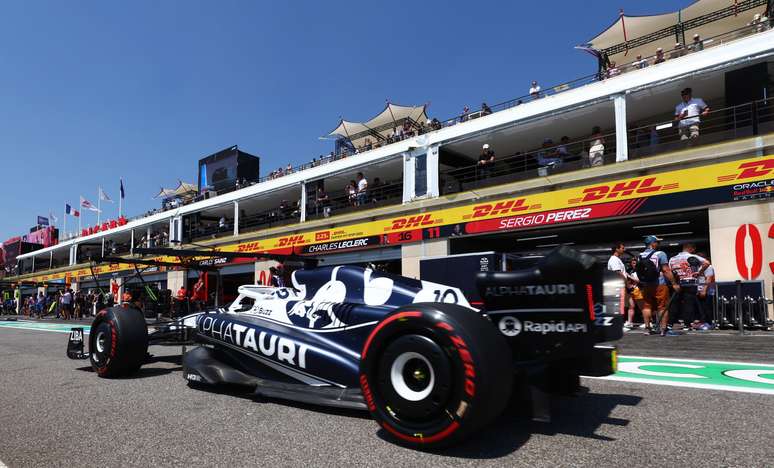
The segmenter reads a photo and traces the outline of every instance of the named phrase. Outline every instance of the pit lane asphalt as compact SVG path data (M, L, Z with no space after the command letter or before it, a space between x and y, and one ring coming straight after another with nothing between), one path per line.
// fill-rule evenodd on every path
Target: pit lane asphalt
M151 348L160 359L145 366L137 377L119 380L98 379L89 369L87 361L70 361L64 356L67 334L15 329L0 329L0 462L10 467L83 465L158 466L198 465L273 466L586 466L771 466L774 450L774 400L773 396L584 379L590 394L556 400L553 423L543 425L509 413L464 445L432 454L406 449L386 441L374 422L358 412L331 411L276 401L262 402L238 395L206 392L189 388L182 378L177 348ZM657 343L628 337L623 343L625 349L638 342L657 347ZM759 351L753 357L760 362L774 362L774 355Z

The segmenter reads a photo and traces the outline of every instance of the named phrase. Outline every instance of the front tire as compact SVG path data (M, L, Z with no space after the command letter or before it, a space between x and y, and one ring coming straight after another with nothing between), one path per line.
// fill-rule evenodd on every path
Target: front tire
M398 309L380 322L370 334L361 353L360 376L361 389L371 415L390 436L401 444L416 448L437 448L459 442L497 417L507 405L511 393L512 373L510 349L505 340L489 320L473 310L452 304L430 303L411 305Z
M147 325L141 312L131 307L123 307L118 306L100 311L91 326L89 338L90 361L93 369L100 377L108 378L126 376L134 373L141 367L147 355L148 341Z

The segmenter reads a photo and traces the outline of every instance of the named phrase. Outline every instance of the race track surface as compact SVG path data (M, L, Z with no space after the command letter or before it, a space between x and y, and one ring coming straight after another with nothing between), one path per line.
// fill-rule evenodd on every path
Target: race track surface
M774 396L616 381L584 379L591 392L583 396L556 400L554 421L545 425L509 413L466 444L443 452L429 453L405 449L388 442L368 415L352 412L332 411L276 401L257 401L248 396L206 392L187 387L180 373L179 348L152 348L159 359L143 368L137 377L120 380L99 379L89 370L88 361L70 361L64 356L67 334L0 326L0 466L18 467L23 466L341 466L612 466L771 466L774 459ZM675 352L694 352L690 357L774 363L773 339L765 337L722 337L704 350L690 337L663 338L630 336L624 339L621 347L632 354L675 357Z

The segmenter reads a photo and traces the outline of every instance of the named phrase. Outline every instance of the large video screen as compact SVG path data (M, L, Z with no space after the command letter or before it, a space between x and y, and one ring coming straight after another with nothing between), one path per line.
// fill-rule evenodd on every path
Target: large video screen
M237 150L230 148L199 160L199 185L200 193L209 189L221 190L235 183L237 176L238 161Z

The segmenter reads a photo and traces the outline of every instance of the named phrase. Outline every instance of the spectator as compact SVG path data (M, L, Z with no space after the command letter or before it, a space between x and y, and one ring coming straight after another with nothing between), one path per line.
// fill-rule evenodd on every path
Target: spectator
M219 218L218 225L219 231L225 231L227 228L227 222L224 214Z
M634 68L638 69L642 69L648 67L649 64L647 59L643 59L642 57L643 56L638 54L636 58L638 59L632 64Z
M293 168L291 164L292 163L288 163L285 170L285 174L291 174L293 172Z
M608 78L611 78L620 74L620 70L617 68L616 63L615 61L611 61L608 68L607 67L607 72L606 74Z
M460 116L459 120L460 122L464 122L468 120L470 111L469 107L467 106L468 105L464 106L462 114Z
M638 256L636 271L643 298L643 307L642 311L647 334L655 333L652 327L652 313L656 313L656 322L660 329L661 336L673 335L674 333L668 330L669 316L667 305L669 297L669 289L667 285L667 281L673 285L675 291L679 291L679 286L670 270L666 254L659 249L661 239L654 235L650 235L645 238L646 249Z
M66 289L63 293L61 299L63 318L68 321L71 317L73 298L72 289Z
M38 298L34 305L35 313L40 320L45 312L46 304L46 297L43 292L39 292Z
M608 270L614 272L627 284L632 280L627 272L627 270L621 258L625 252L625 247L624 243L619 241L614 243L612 247L612 253L608 260L607 267ZM628 321L624 324L624 328L631 329L633 326L633 317L634 311L632 307L629 313Z
M685 140L689 139L693 140L699 137L699 132L700 116L705 116L709 113L710 109L702 99L692 97L692 88L686 88L681 91L682 100L675 108L675 114L674 119L678 124L678 130L681 140Z
M654 62L654 64L658 64L664 62L665 60L664 56L663 49L659 47L656 51Z
M669 267L679 282L679 290L676 300L678 316L683 321L684 327L690 326L694 329L700 329L706 324L702 321L703 315L697 295L698 277L703 274L710 265L709 261L695 254L696 249L694 243L683 243L682 251L669 260Z
M495 161L495 152L491 149L489 144L485 144L482 146L482 150L478 160L477 168L477 172L480 178L490 177Z
M542 97L541 88L538 83L537 81L533 80L531 86L529 90L529 93L533 99L536 99Z
M345 188L345 193L349 202L350 206L356 206L357 198L357 185L354 180L350 180L350 181Z
M704 325L700 327L703 330L708 330L712 328L712 323L714 319L714 306L716 290L715 275L714 267L711 265L711 259L705 253L698 253L697 255L706 259L710 264L697 278L697 295L701 308L702 318Z
M691 49L695 52L703 51L704 47L703 41L700 38L700 34L694 34L693 38L693 42L691 46Z
M684 55L685 55L685 48L684 48L682 43L678 42L677 42L674 47L671 53L670 54L670 59L678 58Z
M368 183L367 180L362 172L358 172L356 177L357 179L357 205L360 206L366 204Z
M491 108L485 103L487 102L482 102L481 109L481 115L483 116L490 115L492 112Z
M754 26L754 32L763 32L769 28L768 18L759 14L755 14L752 21L748 24L751 26Z
M382 186L382 182L379 177L375 177L372 184L369 190L371 197L372 203L377 203L381 197Z
M551 138L546 138L543 142L541 149L537 154L537 159L538 165L542 168L547 168L560 167L562 162L561 158L559 158Z
M409 138L414 136L414 132L410 123L409 120L405 120L403 125L402 132L402 137L405 138Z
M604 164L605 141L599 126L593 126L589 150L588 163L588 167L596 167Z
M569 151L568 147L570 140L568 136L562 136L560 140L560 144L557 148L557 154L564 163L573 157Z
M322 186L319 186L316 195L316 205L317 213L323 212L322 213L324 217L329 217L331 211L330 204L330 200L328 195Z

